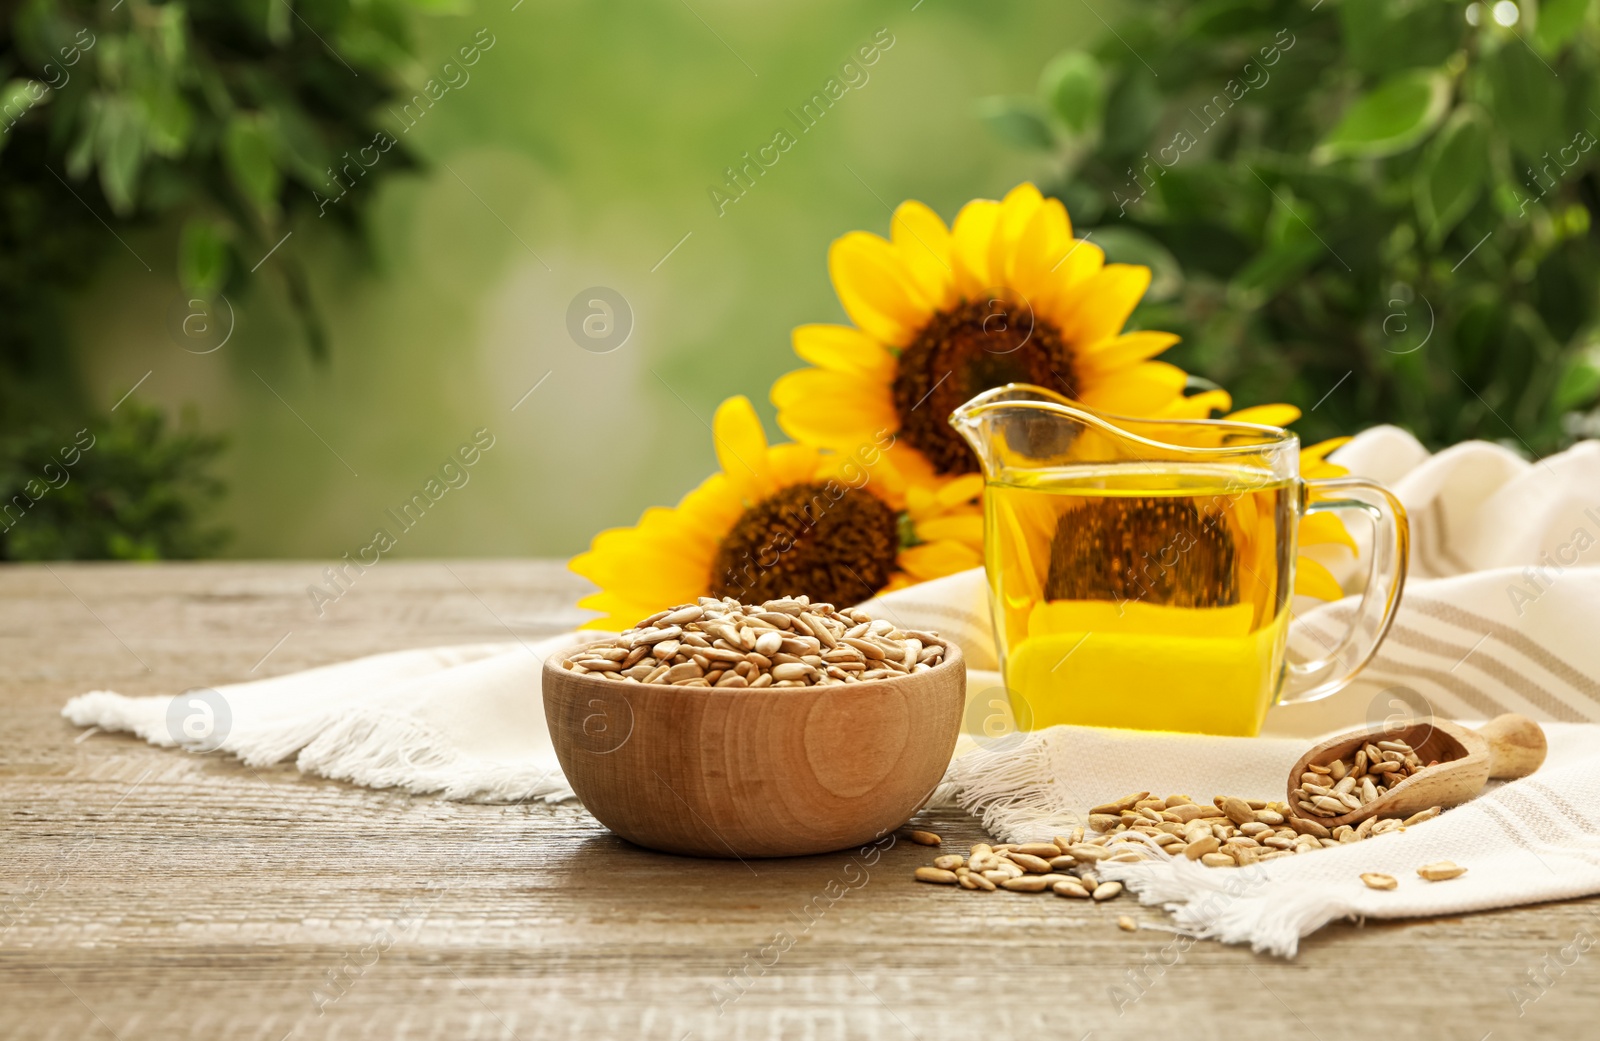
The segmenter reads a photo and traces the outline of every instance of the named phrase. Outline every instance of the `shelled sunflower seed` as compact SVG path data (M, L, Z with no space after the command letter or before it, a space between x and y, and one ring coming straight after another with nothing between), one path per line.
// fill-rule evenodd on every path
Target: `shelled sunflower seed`
M855 683L928 671L944 659L944 645L936 633L902 629L855 608L837 609L829 603L813 603L804 595L747 606L731 598L701 597L698 602L657 612L613 639L575 650L561 665L578 674L595 674L612 681L696 687L744 688L783 687Z
M1316 819L1298 816L1283 802L1216 796L1211 804L1196 803L1187 794L1153 798L1150 792L1138 792L1093 808L1090 818L1092 829L1099 833L1088 848L1069 850L1076 857L1117 861L1181 856L1211 868L1244 866L1362 840L1407 827L1439 815L1441 808L1436 806L1404 818L1368 818L1357 826L1341 825L1330 830Z
M1117 859L1117 855L1102 845L1110 836L1088 836L1080 826L1068 837L1056 837L1051 842L987 844L973 844L967 857L951 853L936 858L933 866L914 869L915 880L934 884L953 885L974 892L1053 893L1058 896L1104 902L1122 894L1122 882L1099 881L1090 869L1102 856ZM1128 855L1128 859L1141 859L1134 855Z
M1337 759L1325 764L1309 764L1293 794L1296 808L1301 814L1316 817L1335 817L1357 810L1381 796L1420 770L1437 764L1437 760L1424 764L1411 745L1398 739L1365 743L1349 760Z

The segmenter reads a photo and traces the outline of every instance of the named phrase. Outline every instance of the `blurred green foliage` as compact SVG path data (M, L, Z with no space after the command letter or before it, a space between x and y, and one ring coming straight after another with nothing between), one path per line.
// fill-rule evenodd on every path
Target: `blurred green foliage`
M1519 6L1443 0L1343 0L1314 6L1291 0L1151 0L1124 8L1115 30L1092 50L1064 53L1044 69L1036 97L988 99L979 113L1010 143L1059 154L1062 174L1055 187L1078 227L1112 259L1149 264L1156 277L1135 322L1185 336L1172 360L1232 390L1237 406L1286 400L1310 411L1298 426L1309 441L1388 421L1407 427L1433 448L1476 436L1542 455L1580 436L1600 436L1600 240L1591 220L1600 198L1600 27L1591 0L1522 0Z
M169 433L160 412L130 401L104 422L69 432L42 426L9 435L6 455L0 458L0 560L193 558L212 554L222 543L222 534L205 528L202 510L222 492L221 484L207 475L206 466L222 447L221 440L184 429Z
M218 451L218 442L186 432L166 433L159 414L132 410L120 421L95 417L67 357L64 315L70 299L96 273L96 259L121 253L132 230L150 229L173 237L179 284L192 297L241 294L268 275L281 285L315 355L326 354L325 335L312 303L306 273L293 253L280 251L254 271L296 220L323 215L356 229L365 193L343 205L324 206L351 154L372 142L378 129L371 113L397 93L399 73L412 59L405 23L414 0L336 0L292 5L286 0L125 0L117 4L71 0L0 1L0 315L0 484L27 480L66 432L84 428L103 446L70 485L49 496L49 536L29 522L28 533L1 541L2 557L191 555L215 547L216 537L200 530L192 496L215 492L200 470ZM373 172L381 176L407 167L406 153L395 147Z

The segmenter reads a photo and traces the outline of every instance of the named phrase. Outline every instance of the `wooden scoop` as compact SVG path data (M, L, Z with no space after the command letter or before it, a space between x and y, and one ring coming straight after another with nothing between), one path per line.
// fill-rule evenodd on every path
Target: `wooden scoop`
M1404 817L1434 806L1453 807L1476 797L1489 779L1514 779L1530 775L1545 761L1548 742L1537 722L1515 713L1498 716L1475 731L1443 720L1417 723L1397 730L1380 727L1348 733L1322 742L1303 755L1291 771L1287 788L1290 809L1331 829L1343 825L1356 825L1370 817ZM1358 809L1333 817L1311 816L1298 809L1293 793L1310 763L1327 764L1341 758L1348 763L1364 744L1398 740L1409 744L1424 763L1438 762L1421 770Z

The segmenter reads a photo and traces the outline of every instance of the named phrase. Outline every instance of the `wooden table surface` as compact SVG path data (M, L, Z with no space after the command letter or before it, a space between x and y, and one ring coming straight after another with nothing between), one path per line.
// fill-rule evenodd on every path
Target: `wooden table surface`
M1600 1037L1600 950L1584 954L1600 929L1600 901L1584 900L1444 919L1328 926L1290 963L1207 942L1188 946L1159 931L1119 932L1118 913L1155 926L1163 916L1126 898L1100 907L1044 895L974 894L913 883L910 871L931 853L902 841L867 868L850 854L749 863L685 860L638 850L610 836L577 805L466 805L365 789L298 774L292 765L251 770L232 759L157 749L127 735L79 731L58 716L64 700L89 688L156 694L291 671L365 653L423 645L528 637L570 626L577 583L554 562L384 563L318 618L305 589L321 577L322 564L60 565L0 568L0 705L7 732L0 755L0 1039L315 1038L502 1039L916 1038L1365 1038L1464 1041ZM973 819L942 812L924 822L961 849L983 836ZM786 951L770 946L781 931L794 937Z

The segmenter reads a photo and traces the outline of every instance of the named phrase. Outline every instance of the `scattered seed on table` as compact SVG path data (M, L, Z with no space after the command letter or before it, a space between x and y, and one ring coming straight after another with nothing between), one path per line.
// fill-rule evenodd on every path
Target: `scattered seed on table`
M1418 876L1430 881L1439 881L1455 878L1465 873L1467 869L1448 860L1444 860L1425 865L1417 869Z
M1137 930L1138 926L1134 919L1126 915L1118 916L1117 923L1119 929L1129 932L1133 932Z
M957 883L958 879L954 872L933 867L918 867L915 872L915 877L917 881L936 884L952 885Z
M941 845L941 840L940 836L932 832L917 830L913 830L908 833L908 838L914 843L925 846L937 846Z

